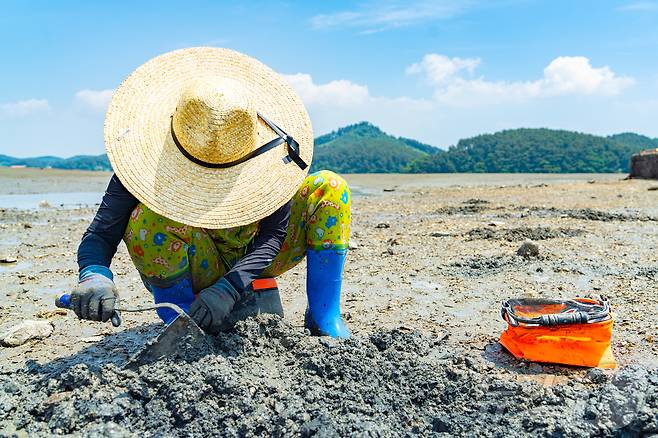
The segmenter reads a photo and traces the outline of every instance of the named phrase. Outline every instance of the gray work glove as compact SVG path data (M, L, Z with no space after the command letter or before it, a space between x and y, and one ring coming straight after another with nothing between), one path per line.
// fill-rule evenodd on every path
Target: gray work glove
M118 294L113 281L101 274L92 274L87 277L74 288L71 294L71 308L80 319L106 322L112 317L115 311L115 305L118 300Z
M191 305L189 314L201 329L210 334L217 334L220 330L224 321L233 309L235 305L240 299L240 295L229 281L222 277L217 283L201 291L196 299Z

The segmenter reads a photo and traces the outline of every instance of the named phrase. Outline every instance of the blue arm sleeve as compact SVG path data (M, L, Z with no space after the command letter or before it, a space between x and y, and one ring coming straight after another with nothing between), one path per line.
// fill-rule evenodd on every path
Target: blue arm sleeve
M131 213L139 201L125 188L116 175L113 175L106 190L99 208L92 222L83 236L78 249L78 264L80 270L92 265L109 267L112 259L125 232Z
M246 290L250 285L266 268L270 266L273 260L278 254L286 237L287 229L290 218L292 201L289 202L261 221L258 234L250 244L245 255L241 258L225 276L225 277L235 288L239 292Z

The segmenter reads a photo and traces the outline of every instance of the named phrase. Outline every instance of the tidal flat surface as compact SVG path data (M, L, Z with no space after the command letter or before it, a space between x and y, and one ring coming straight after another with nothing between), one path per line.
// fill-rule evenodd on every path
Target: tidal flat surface
M12 348L0 348L0 397L7 421L26 431L68 433L126 430L169 434L212 433L212 423L228 434L365 433L394 436L413 433L504 434L499 422L510 420L516 432L573 436L658 433L658 190L658 181L623 180L623 175L346 175L354 190L352 240L344 275L343 312L357 340L345 343L305 338L303 331L305 268L304 263L278 279L286 313L285 321L253 321L219 341L214 353L203 356L201 369L174 360L134 375L119 375L126 388L139 388L125 402L106 380L129 354L159 327L155 314L125 315L122 327L78 320L72 315L54 311L54 296L73 287L77 278L75 250L95 211L95 205L41 208L0 205L0 255L16 258L0 269L0 331L27 319L48 319L56 327L51 337ZM614 372L527 363L511 358L496 342L505 325L500 316L500 302L508 297L567 297L607 295L615 315L612 348L620 368ZM111 174L105 173L0 169L0 195L35 195L51 193L102 193ZM149 297L122 244L111 266L122 298L129 306L149 303ZM208 400L225 405L226 409L197 411L184 402L179 379L149 378L149 374L164 372L166 368L211 391ZM540 257L526 259L516 255L517 247L528 237L540 245ZM70 408L98 393L97 403L78 419ZM333 400L324 405L313 400L321 394L354 394L350 401ZM137 413L158 408L157 424L144 424ZM606 393L620 403L627 415L616 417ZM44 409L28 411L38 397L51 401ZM239 420L242 408L264 420ZM509 401L498 411L495 407L501 397ZM458 393L468 387L468 398ZM590 410L587 400L598 400ZM193 393L194 401L206 395ZM414 402L427 409L414 409Z

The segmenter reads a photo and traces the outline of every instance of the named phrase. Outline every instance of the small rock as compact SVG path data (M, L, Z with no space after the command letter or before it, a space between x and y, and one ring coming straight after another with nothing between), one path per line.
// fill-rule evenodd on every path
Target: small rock
M64 309L56 309L54 310L44 310L40 311L34 315L36 318L45 319L50 319L55 317L56 316L66 316L68 312ZM28 292L28 290L27 289L23 289L23 293Z
M5 256L0 257L0 263L8 264L17 262L17 257L7 255Z
M390 225L387 223L380 223L376 225L375 228L382 229L390 228Z
M447 232L433 232L429 234L432 237L448 237L452 236L452 234Z
M658 186L652 186L647 189L649 191L658 191Z
M46 200L43 200L39 202L38 205L39 208L49 208L51 207L50 203Z
M539 256L539 245L531 240L525 240L520 246L517 251L517 255L527 258L535 257Z
M51 322L47 321L27 320L10 329L0 336L0 344L6 347L14 347L19 346L32 339L42 339L48 337L53 333L54 327Z
M383 192L393 192L397 189L393 188L385 188L384 187Z
M349 242L348 249L350 250L354 250L359 249L359 246L358 242L354 240L350 240Z
M104 337L99 335L94 335L96 336L91 336L80 338L79 341L85 343L96 343L102 341Z
M609 379L609 378L606 373L602 370L600 369L594 368L589 370L588 370L585 376L585 378L594 383L603 384L601 383L606 383Z
M496 227L505 225L505 222L499 221L492 221L488 223L489 226Z

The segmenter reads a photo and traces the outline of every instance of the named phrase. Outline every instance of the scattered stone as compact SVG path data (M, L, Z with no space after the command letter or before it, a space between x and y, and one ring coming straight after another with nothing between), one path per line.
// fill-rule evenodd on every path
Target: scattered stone
M17 258L13 256L7 255L0 257L0 263L7 264L15 263L17 262Z
M390 224L386 223L380 223L376 225L375 228L380 229L385 229L390 228Z
M488 226L497 227L505 225L505 222L499 221L492 221L487 224Z
M658 191L658 186L652 186L647 189L649 191Z
M454 235L452 233L444 232L433 232L429 234L432 237L449 237Z
M46 200L43 200L38 203L38 207L46 209L47 208L51 208L51 204Z
M525 258L531 258L539 256L539 245L531 240L527 239L521 244L517 250L517 255L521 256Z
M355 250L360 248L360 247L357 241L353 239L352 238L349 242L348 247L349 250Z
M397 190L394 188L385 188L384 187L383 192L394 192Z
M14 347L19 346L32 339L42 339L50 336L53 332L54 328L52 324L48 321L27 320L10 329L5 333L0 336L0 344L6 347Z

